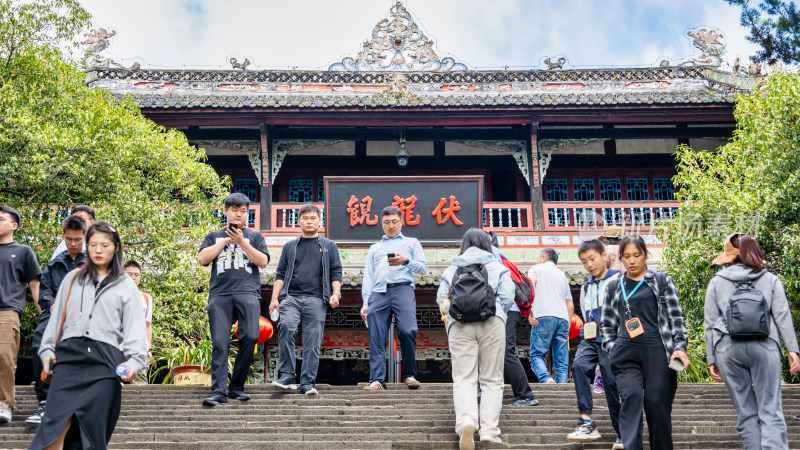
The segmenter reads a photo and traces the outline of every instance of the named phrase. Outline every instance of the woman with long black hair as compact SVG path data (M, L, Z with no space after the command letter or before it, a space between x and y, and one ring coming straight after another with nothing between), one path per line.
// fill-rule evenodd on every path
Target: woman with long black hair
M110 439L120 413L121 397L121 381L129 381L135 377L136 372L144 368L148 349L140 294L134 282L123 270L123 254L120 236L116 229L107 222L98 220L89 228L86 238L87 264L66 275L60 287L54 303L53 318L48 325L43 336L39 354L45 368L44 374L52 376L47 411L30 447L31 449L52 448L81 448L104 449Z
M712 278L707 289L705 307L705 332L707 360L712 378L718 382L724 382L732 397L738 416L737 432L742 437L744 449L789 449L787 429L783 413L781 393L781 336L788 351L789 367L792 374L800 372L799 348L785 291L781 281L764 267L764 258L758 245L751 235L735 233L727 237L723 244L724 252L713 261L711 265L728 265ZM748 314L746 320L752 325L764 324L764 337L737 338L737 324L729 325L727 316L733 295L738 289L740 296L750 290L750 301L754 299L766 304L762 315Z
M681 370L690 364L686 353L687 333L674 282L666 273L651 271L647 266L648 252L644 241L639 235L630 235L623 238L619 245L621 259L627 272L616 282L609 283L606 299L610 299L602 310L601 329L603 350L607 353L622 402L619 417L620 432L625 450L642 450L643 423L642 408L645 412L648 425L650 450L673 449L671 416L672 404L677 387L677 372L671 368L670 363L679 364Z

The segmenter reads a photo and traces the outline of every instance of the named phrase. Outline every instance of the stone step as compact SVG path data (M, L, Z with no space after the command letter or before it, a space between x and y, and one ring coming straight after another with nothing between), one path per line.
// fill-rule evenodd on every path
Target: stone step
M278 391L266 385L248 386L247 390L254 398L248 402L232 401L227 407L203 408L199 402L210 393L205 387L149 386L124 386L121 414L110 448L205 449L219 450L248 448L339 449L430 449L457 448L457 439L453 430L455 418L453 410L452 384L425 384L416 392L396 383L383 392L364 392L362 386L318 386L319 396L307 397L294 392ZM479 444L476 448L609 449L614 437L603 394L595 395L595 419L603 436L599 441L582 444L567 443L565 437L575 426L578 414L573 385L532 385L541 405L534 407L511 408L506 405L513 399L506 385L500 423L504 445ZM673 409L675 448L741 448L741 441L735 433L736 417L732 403L724 386L680 384ZM0 448L26 448L37 429L22 422L38 405L31 387L17 387L18 409L15 413L15 422L1 426ZM800 448L800 386L785 386L783 394L791 448ZM709 405L713 405L713 414L709 414Z

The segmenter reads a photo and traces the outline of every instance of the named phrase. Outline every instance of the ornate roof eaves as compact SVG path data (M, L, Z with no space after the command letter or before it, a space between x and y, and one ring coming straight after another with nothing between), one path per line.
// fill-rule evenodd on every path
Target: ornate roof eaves
M216 94L142 93L113 93L118 96L130 95L138 106L145 109L180 108L241 109L245 108L286 109L362 109L385 108L403 109L476 107L483 108L536 107L617 105L718 104L733 103L735 98L732 94L716 93L709 90L699 90L688 92L661 92L657 91L628 93L542 94L505 94L419 95L403 97L366 95L352 96L274 94L253 96Z

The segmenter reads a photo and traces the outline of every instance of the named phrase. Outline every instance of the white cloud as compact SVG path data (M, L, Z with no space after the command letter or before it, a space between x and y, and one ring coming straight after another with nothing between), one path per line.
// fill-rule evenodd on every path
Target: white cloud
M739 10L721 0L705 0L700 7L695 0L676 0L669 2L654 0L550 0L406 0L405 4L435 41L440 52L450 54L476 68L525 67L542 66L541 59L563 53L578 67L649 66L663 58L678 61L692 55L694 51L684 31L703 25L713 25L725 31L729 61L740 53L744 61L756 49L743 38L748 32L739 25ZM112 46L106 53L120 61L140 61L151 67L226 67L229 56L249 57L255 66L266 68L321 68L359 50L362 41L368 38L374 25L386 15L394 0L295 0L291 2L271 0L141 0L135 3L100 0L83 0L83 4L93 15L94 26L118 29Z

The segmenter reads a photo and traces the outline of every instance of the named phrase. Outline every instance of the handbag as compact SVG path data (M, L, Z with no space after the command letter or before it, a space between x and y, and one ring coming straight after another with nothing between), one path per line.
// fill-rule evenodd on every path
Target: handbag
M66 316L67 306L71 293L72 288L77 277L77 273L71 281L68 291L67 297L65 301L56 341L55 340L56 346L59 341L61 336ZM50 385L52 377L52 372L47 372L48 367L43 367L40 377L41 381Z

